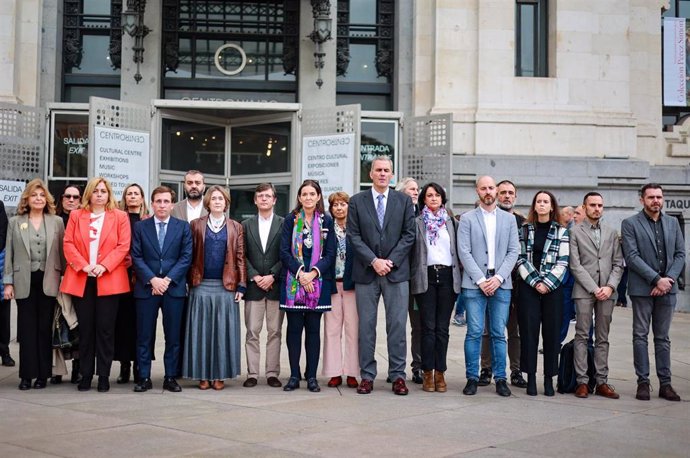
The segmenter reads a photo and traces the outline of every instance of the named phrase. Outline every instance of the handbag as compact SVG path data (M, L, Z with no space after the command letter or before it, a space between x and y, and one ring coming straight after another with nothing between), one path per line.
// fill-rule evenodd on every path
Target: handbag
M62 308L58 305L55 309L53 324L52 341L52 348L64 350L75 348L78 346L79 338L77 330L70 330L68 325L62 313Z

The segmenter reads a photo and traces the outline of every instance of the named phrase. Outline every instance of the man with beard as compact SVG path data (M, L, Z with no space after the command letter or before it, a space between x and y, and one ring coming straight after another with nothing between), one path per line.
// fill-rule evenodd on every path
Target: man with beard
M511 392L507 385L505 368L506 358L505 330L510 308L512 284L511 274L519 255L519 246L518 233L514 217L506 211L497 208L496 201L497 190L494 179L488 176L483 176L476 181L476 191L480 200L479 207L464 214L460 220L458 231L458 246L459 256L464 268L462 279L462 293L466 306L468 327L464 346L467 383L462 392L466 395L476 394L478 384L481 338L483 333L485 317L488 316L488 327L492 344L492 369L496 386L496 392L501 396L510 396Z
M510 379L512 385L521 388L526 388L527 384L520 370L520 338L519 334L517 314L516 291L512 291L510 309L507 324L508 338L507 345L511 374ZM517 196L516 186L510 180L503 180L497 184L497 204L499 208L514 215L518 231L524 222L525 218L514 211L514 207ZM492 375L491 364L491 347L488 327L485 326L484 333L482 338L481 357L481 369L478 386L486 386L490 384ZM511 275L513 281L515 280L516 270L514 269Z
M184 188L187 198L176 203L173 208L171 216L189 222L207 214L207 210L203 207L202 202L205 189L204 176L199 170L189 170L184 177Z
M572 295L576 305L576 331L574 349L574 361L578 384L575 393L577 398L587 398L589 393L588 382L587 344L592 323L592 312L595 317L596 338L594 349L594 363L596 370L596 395L618 400L619 396L608 382L608 363L609 345L608 338L617 286L623 271L623 256L619 237L615 230L601 223L604 207L603 197L598 192L590 192L585 195L583 204L586 214L586 220L570 229L570 250L569 267L575 282Z
M659 397L671 401L680 401L680 397L671 386L670 347L669 331L676 302L676 295L678 291L678 279L682 271L685 261L684 243L679 222L674 218L662 213L663 201L663 188L658 184L650 183L641 187L640 200L644 210L622 222L622 238L624 257L629 271L628 293L631 297L633 314L633 356L638 385L636 395L637 400L650 400L648 337L650 326L653 322L656 371L660 382Z

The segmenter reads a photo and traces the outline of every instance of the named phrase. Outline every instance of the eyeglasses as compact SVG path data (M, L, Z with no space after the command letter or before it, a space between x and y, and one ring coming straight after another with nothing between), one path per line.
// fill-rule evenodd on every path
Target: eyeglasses
M62 197L69 200L78 200L81 198L79 197L81 196L77 195L64 194Z

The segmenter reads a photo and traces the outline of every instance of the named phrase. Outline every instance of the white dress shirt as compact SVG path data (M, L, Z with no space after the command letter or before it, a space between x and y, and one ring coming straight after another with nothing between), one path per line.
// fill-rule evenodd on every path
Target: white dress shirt
M371 190L374 204L374 208L376 209L378 205L378 197L380 193L377 191L372 187ZM389 188L386 188L385 192L382 194L384 195L383 202L384 214L387 207L388 198L389 192Z
M200 217L202 212L203 204L200 200L199 204L195 207L193 207L190 203L189 199L187 199L187 218L188 222L192 222L191 221Z
M154 220L157 237L159 236L160 230L160 223L165 223L166 225L166 235L169 228L170 215L165 220L161 220L154 216Z
M487 270L495 269L496 224L496 207L490 213L481 207L481 211L486 230L487 254Z
M266 251L269 234L274 214L273 213L267 218L263 218L259 213L258 218L258 226L260 239L263 251Z

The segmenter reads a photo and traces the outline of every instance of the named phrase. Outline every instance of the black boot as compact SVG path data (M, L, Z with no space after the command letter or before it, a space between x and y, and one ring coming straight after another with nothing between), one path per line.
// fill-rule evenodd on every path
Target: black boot
M527 383L526 394L532 396L536 396L537 394L536 379L536 374L534 373L528 373L528 378Z
M126 384L129 382L130 378L131 371L131 367L129 362L121 362L120 371L120 373L116 381L117 384Z
M544 376L544 394L547 396L554 396L555 394L554 390L553 385L552 377L548 376Z
M80 363L79 359L73 359L72 362L72 366L71 377L70 382L73 384L77 384L79 383L81 379L80 370Z

